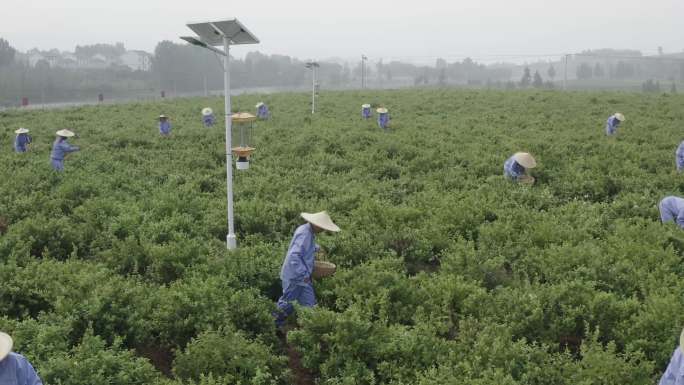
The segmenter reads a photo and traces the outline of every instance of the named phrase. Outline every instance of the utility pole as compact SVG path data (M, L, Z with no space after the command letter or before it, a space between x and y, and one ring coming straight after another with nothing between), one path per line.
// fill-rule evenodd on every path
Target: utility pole
M563 89L567 91L568 65L569 54L565 54L567 55L564 55L564 74Z
M308 68L312 70L312 114L316 113L315 112L315 108L316 88L316 69L320 66L318 62L312 61L305 63L306 68Z
M364 89L365 89L366 83L365 79L366 81L365 63L368 58L364 55L362 55L361 58L362 73L361 80L361 88Z

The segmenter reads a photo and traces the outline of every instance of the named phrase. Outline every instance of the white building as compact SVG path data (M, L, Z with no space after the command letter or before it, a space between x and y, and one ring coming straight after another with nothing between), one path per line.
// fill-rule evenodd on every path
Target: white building
M126 52L119 57L121 64L130 68L135 71L151 71L151 61L152 55L146 52L137 50L133 50Z

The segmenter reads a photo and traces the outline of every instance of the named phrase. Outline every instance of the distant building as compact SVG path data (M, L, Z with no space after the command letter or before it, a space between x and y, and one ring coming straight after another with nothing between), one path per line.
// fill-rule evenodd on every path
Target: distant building
M132 50L126 52L119 57L119 60L121 64L130 68L135 71L151 71L151 63L152 55L146 52L137 50Z

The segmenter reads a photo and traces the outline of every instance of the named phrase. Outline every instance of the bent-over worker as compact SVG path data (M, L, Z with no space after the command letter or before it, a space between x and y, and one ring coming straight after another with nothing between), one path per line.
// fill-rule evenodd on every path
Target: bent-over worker
M524 152L517 152L505 161L504 166L504 175L511 180L523 183L533 184L535 180L534 178L526 173L528 169L536 168L536 161L531 154Z
M676 166L677 170L681 172L684 167L684 141L682 141L677 148L677 149L675 153Z
M23 355L12 352L13 342L12 338L4 332L0 332L0 384L5 385L42 385L42 382L35 370L28 360Z
M606 128L605 126L606 135L611 136L617 133L617 129L621 123L625 121L625 116L621 113L615 113L615 114L609 117L606 122Z
M326 211L315 213L301 213L301 217L307 222L296 229L288 249L280 274L283 293L277 303L278 310L274 314L276 326L281 328L285 323L286 319L294 310L292 302L297 302L304 307L312 307L317 304L312 281L314 266L315 253L321 248L315 242L316 234L326 231L333 232L339 232L340 228L333 222Z
M662 199L659 203L659 210L662 223L672 222L673 221L682 228L684 228L684 199L674 196L669 196Z
M659 385L684 385L684 361L682 349L684 349L684 329L680 335L680 342L679 346L675 348L670 361L658 384Z

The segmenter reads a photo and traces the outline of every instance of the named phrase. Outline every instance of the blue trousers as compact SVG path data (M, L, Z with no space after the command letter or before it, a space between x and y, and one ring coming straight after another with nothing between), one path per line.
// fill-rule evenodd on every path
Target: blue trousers
M283 282L283 293L277 303L278 310L273 314L275 318L275 323L277 327L282 327L285 323L287 317L293 313L294 309L292 302L297 302L301 305L307 307L312 307L317 304L313 286L311 283L298 282Z
M51 159L51 164L54 170L61 172L64 171L64 161L62 160L55 159Z

